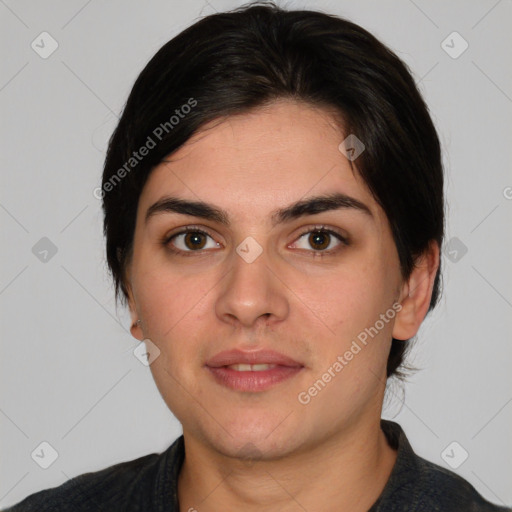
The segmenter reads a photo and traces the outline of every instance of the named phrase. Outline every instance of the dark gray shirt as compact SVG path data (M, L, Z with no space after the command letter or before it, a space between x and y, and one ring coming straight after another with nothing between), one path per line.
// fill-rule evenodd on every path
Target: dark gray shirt
M57 487L34 493L3 512L122 512L179 512L177 493L178 475L185 456L183 435L161 454L153 453L134 460L117 464L96 472L86 473L73 478ZM383 419L381 425L390 445L398 451L396 461L389 479L380 496L368 512L499 512L512 511L512 508L501 507L488 502L465 480L457 474L424 459L415 454L400 425Z

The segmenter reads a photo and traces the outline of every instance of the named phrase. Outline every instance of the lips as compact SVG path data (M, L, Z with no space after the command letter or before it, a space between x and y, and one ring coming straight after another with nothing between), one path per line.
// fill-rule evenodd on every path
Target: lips
M205 367L214 378L217 383L232 390L247 392L257 392L264 391L298 374L304 367L301 363L283 354L274 351L264 350L253 352L246 352L239 350L230 350L218 354L206 362Z
M235 349L219 353L209 360L207 361L206 366L214 368L217 367L228 366L240 364L244 365L259 365L263 364L284 366L289 367L302 367L303 365L297 361L280 353L270 350L264 350L249 352L238 350Z

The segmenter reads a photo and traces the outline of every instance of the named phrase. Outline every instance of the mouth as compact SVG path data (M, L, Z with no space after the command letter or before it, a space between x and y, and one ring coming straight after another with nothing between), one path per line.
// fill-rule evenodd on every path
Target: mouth
M302 364L285 355L272 351L245 352L238 350L232 350L218 354L208 361L205 366L218 384L233 390L247 392L259 392L267 390L295 376L304 368Z
M235 364L224 367L226 368L241 372L254 371L265 371L276 367L279 365L271 364L267 364L263 363L261 364L245 364L239 363L241 364Z

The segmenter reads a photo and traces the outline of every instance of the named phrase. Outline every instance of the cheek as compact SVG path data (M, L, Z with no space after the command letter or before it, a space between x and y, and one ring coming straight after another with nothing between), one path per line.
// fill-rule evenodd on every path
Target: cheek
M167 403L175 403L179 398L180 383L197 397L201 394L201 389L197 389L196 374L198 365L202 364L203 352L208 341L207 336L212 334L208 326L212 326L214 306L212 302L215 280L209 278L205 275L201 277L192 275L184 276L179 273L161 269L145 273L137 297L142 316L149 331L143 333L160 349L160 356L151 364L151 370L156 383Z
M366 387L370 381L374 382L377 375L381 375L385 367L390 348L395 312L392 308L393 302L393 289L387 272L376 262L359 268L355 266L347 269L334 278L331 278L324 288L322 294L315 294L318 300L323 300L323 307L318 306L320 311L324 311L323 318L331 331L328 338L322 343L323 355L322 360L324 368L329 368L341 355L343 359L343 376L338 382L344 381L343 386L347 386L353 391Z
M158 268L140 275L136 295L141 314L150 329L150 335L159 341L171 338L193 320L204 306L203 305L207 299L209 291L212 287L206 277L202 278L192 275L184 276L177 272L172 272L167 269Z
M337 274L328 276L324 283L315 294L316 300L323 305L318 307L324 312L333 331L357 334L357 331L375 322L379 315L387 309L390 295L387 289L385 274L375 265L352 265L345 268Z

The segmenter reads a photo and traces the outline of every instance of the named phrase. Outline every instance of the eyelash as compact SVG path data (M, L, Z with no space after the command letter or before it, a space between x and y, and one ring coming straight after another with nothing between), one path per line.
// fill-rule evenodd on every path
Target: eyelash
M198 227L193 226L189 226L181 231L165 237L161 240L161 244L174 254L187 257L192 256L201 255L203 250L191 251L185 251L174 248L170 242L179 235L190 233L197 233L213 238L209 233ZM298 236L296 240L298 240L307 234L314 232L320 232L324 234L328 234L333 236L339 240L343 246L348 246L349 244L348 240L339 233L320 224L319 226L309 227ZM338 248L327 251L323 250L319 251L307 251L312 253L312 257L319 258L335 254L340 250L339 245Z

